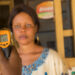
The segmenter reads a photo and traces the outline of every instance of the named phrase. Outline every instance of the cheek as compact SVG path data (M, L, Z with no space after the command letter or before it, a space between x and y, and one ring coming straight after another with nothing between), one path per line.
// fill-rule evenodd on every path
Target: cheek
M19 36L19 31L18 31L14 29L13 30L14 37L17 41L18 34Z
M32 30L27 31L27 34L32 38L36 37L35 36L35 32L36 33L34 29L30 29Z

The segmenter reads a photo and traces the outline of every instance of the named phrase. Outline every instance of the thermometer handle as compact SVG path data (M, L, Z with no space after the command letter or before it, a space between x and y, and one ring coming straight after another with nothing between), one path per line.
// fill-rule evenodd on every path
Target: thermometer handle
M2 50L6 58L8 59L11 53L11 51L12 47L10 46L6 47L8 48L2 48Z

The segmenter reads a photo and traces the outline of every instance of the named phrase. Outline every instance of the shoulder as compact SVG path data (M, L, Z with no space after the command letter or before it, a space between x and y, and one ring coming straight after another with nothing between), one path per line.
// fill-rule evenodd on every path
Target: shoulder
M56 63L60 63L60 65L63 64L63 60L59 54L58 53L58 52L53 49L49 48L49 57L47 57Z
M62 72L65 73L67 72L67 68L65 64L63 59L62 58L58 53L58 52L54 50L49 48L49 55L48 60L49 58L50 62L54 63L56 69L58 69L59 67L61 74Z
M56 58L61 58L56 50L49 48L49 56L52 56Z
M62 62L62 60L58 53L53 49L49 48L45 48L43 53L48 56L47 57L46 59L50 62L58 62L56 63L61 62Z

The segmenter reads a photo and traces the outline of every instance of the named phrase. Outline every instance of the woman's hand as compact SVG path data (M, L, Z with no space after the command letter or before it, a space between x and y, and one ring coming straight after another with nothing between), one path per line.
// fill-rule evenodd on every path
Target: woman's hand
M2 75L21 75L21 70L22 72L21 68L22 70L22 65L21 60L19 56L15 47L13 47L11 51L11 53L9 59L5 59L7 58L5 57L2 50L1 49L0 47L0 68Z

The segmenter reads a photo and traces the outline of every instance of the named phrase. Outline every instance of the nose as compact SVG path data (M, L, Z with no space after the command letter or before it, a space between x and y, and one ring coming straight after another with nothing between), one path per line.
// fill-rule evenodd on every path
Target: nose
M26 27L24 25L22 28L21 26L21 31L25 31L24 32L26 31Z

